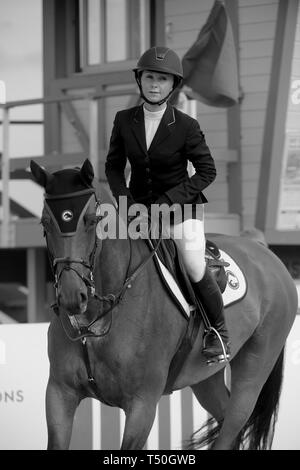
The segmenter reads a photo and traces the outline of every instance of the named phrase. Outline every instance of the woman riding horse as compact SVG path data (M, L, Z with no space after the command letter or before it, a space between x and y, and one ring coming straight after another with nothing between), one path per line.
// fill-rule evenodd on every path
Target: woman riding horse
M105 193L101 191L101 201L93 184L94 174L88 158L79 169L60 169L53 174L31 161L31 170L35 179L45 190L42 222L50 262L55 280L56 304L48 332L48 351L50 366L46 395L46 410L48 433L48 449L67 449L70 443L75 412L82 399L90 397L125 410L126 420L122 442L122 450L142 449L150 432L161 396L171 392L168 383L173 361L187 332L187 321L170 295L166 290L153 260L154 253L143 240L120 236L113 237L97 236L101 218L108 212L110 220L122 223L112 202L105 204ZM205 359L200 352L203 342L203 324L201 324L191 349L172 383L172 391L189 386L198 401L214 419L216 427L208 423L207 434L190 443L196 448L204 444L219 450L247 448L252 449L265 449L271 446L277 414L282 381L284 345L296 315L298 302L295 284L283 263L264 245L243 237L210 234L209 239L234 260L244 273L247 283L245 295L241 299L226 306L225 312L231 340L231 378L229 391L224 382L224 363L207 367Z
M196 295L204 307L212 326L206 332L203 344L203 352L209 364L227 361L230 356L228 332L225 323L223 300L217 284L206 265L205 258L204 212L202 207L207 201L202 192L216 177L215 164L202 132L197 121L173 107L168 100L183 78L182 62L174 51L165 47L152 47L141 56L134 71L136 80L144 103L140 106L118 112L115 117L106 164L106 176L113 194L118 202L121 196L127 196L130 205L136 203L146 205L149 209L152 204L167 204L168 206L192 204L192 211L188 217L184 216L168 227L169 234L174 240L181 254ZM131 180L127 189L124 173L127 158L131 165ZM196 173L190 178L188 174L187 167L189 160L193 165Z

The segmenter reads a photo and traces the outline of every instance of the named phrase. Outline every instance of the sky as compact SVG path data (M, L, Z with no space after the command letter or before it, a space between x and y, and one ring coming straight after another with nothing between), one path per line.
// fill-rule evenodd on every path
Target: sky
M43 97L42 56L42 0L0 0L0 84L2 81L2 88L0 85L0 95L2 89L5 82L6 102ZM11 158L43 155L43 125L11 125L9 135L10 144L9 149ZM42 208L42 199L39 186L29 180L10 180L10 197L30 211L39 218ZM10 114L10 119L19 120L42 120L42 105L11 109ZM2 128L0 124L0 154L2 150ZM2 110L0 110L0 118L2 121ZM0 180L0 192L2 185Z
M5 82L6 98L7 102L11 101L42 97L43 93L42 60L42 0L0 0L0 80L2 84L1 90ZM10 129L10 157L21 156L41 155L43 151L43 137L42 126L12 125ZM38 120L42 119L42 107L40 105L12 109L10 119L31 119ZM0 126L0 152L2 149L2 126Z
M0 80L4 80L6 85L7 102L18 99L42 97L42 0L0 0Z

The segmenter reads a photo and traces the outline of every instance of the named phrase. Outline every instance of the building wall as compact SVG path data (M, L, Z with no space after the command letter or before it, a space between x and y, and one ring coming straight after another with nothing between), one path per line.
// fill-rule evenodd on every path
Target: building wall
M255 214L257 201L258 185L261 162L265 122L274 44L277 16L278 0L239 0L239 27L240 47L239 51L240 63L240 83L244 96L241 105L241 144L242 166L243 214L243 226L247 228L255 225Z
M257 202L258 185L262 159L262 152L268 95L270 91L270 78L279 0L234 0L233 4L237 9L239 45L238 49L240 76L240 83L243 95L238 115L241 123L240 141L241 151L241 196L237 191L237 196L242 198L242 211L236 215L241 218L240 228L247 228L254 225ZM231 177L229 189L228 182L231 169L227 162L234 161L235 157L228 158L229 135L232 130L227 109L210 107L198 102L196 115L216 161L218 176L214 184L207 188L206 193L209 200L206 211L212 214L228 214L237 212L230 206L229 193L234 185ZM195 40L210 12L215 0L187 0L183 3L179 0L165 0L165 42L182 57ZM103 73L73 74L54 79L54 59L45 54L45 93L55 95L62 91L76 95L84 93L98 93L103 85L105 89L124 87L136 89L129 65L126 82L121 78L116 82L111 82ZM46 115L45 154L82 153L83 157L89 153L81 145L75 120L62 109L58 118L50 122ZM114 116L118 110L132 104L132 95L111 97L101 101L99 108L99 123L98 130L100 134L98 154L101 161L100 170L100 178L105 179L103 167ZM73 110L89 139L91 120L88 99L72 102ZM45 11L46 22L44 26L47 31L44 38L46 45L45 51L54 53L53 37L49 33L49 29L54 29L55 18L51 9ZM124 75L125 71L119 70L118 76ZM45 1L44 8L50 4ZM300 53L296 46L296 54Z
M255 218L265 125L268 98L279 0L236 0L235 5L238 24L234 25L239 41L237 53L239 61L239 75L242 98L236 117L241 125L236 131L228 117L228 109L213 107L197 102L196 115L216 162L217 170L217 179L205 192L209 201L206 210L212 214L228 214L236 212L230 203L230 191L241 200L241 209L237 215L240 219L240 229L249 228L255 225ZM165 44L176 51L181 58L196 39L199 32L205 23L215 0L204 0L200 2L196 0L165 0ZM114 115L120 109L132 104L132 96L103 99L99 108L101 113L99 130L102 134L99 139L101 143L99 151L101 154L100 177L105 179L103 167ZM65 153L82 151L76 130L66 115L61 112L61 149L51 149ZM237 178L241 179L241 194L233 187L236 180L229 174L231 170L230 163L236 161L237 156L233 154L228 159L229 135L235 132L240 132L239 148L235 149L239 152L240 166ZM88 134L90 121L89 104L86 100L73 102L73 107ZM92 75L81 78L80 91L76 91L77 81L70 77L68 89L73 94L86 91ZM129 78L127 84L113 86L134 87L134 81ZM97 92L97 81L94 75L94 86L88 88L92 92ZM84 79L87 86L83 87ZM231 187L227 186L229 180Z
M277 206L276 223L276 228L292 230L296 228L300 229L300 8L298 7L296 30L291 69L290 86L285 123L285 138L283 156L279 166L280 178L280 195Z
M211 212L227 214L229 212L228 203L227 170L227 163L222 157L222 151L227 150L228 146L227 129L228 131L227 118L227 110L224 108L217 108L205 105L199 102L197 104L197 118L201 128L205 135L208 144L216 161L217 171L218 176L214 184L205 191L209 201L206 211ZM179 0L166 0L165 7L166 45L176 51L181 58L183 57L186 52L196 39L199 32L206 21L215 0L205 0L200 2L196 0L186 0L184 3Z
M266 111L277 17L278 0L238 0L238 24L239 46L238 52L240 75L240 85L244 96L240 108L241 138L242 204L243 208L241 226L247 228L254 225L258 186ZM229 213L228 195L228 167L226 159L222 159L222 150L224 154L228 147L228 133L229 129L227 111L223 108L216 108L197 102L197 116L201 127L205 134L207 142L216 158L218 175L214 184L205 191L209 200L208 209L211 212ZM199 2L195 0L187 0L183 2L176 0L166 0L165 6L166 18L166 42L168 46L173 48L182 57L195 40L200 30L205 23L215 0L207 0Z
M243 98L240 105L234 107L235 119L241 122L239 131L230 118L230 110L211 107L197 102L196 114L216 162L218 175L216 181L205 192L209 201L206 210L206 231L238 234L240 229L252 227L255 223L255 213L257 209L258 187L264 161L263 142L266 133L266 119L268 102L273 92L275 101L277 89L270 90L271 71L273 64L275 37L279 6L296 4L297 0L285 2L278 0L225 0L229 13L235 12L237 20L233 25L238 38L239 76ZM74 95L116 90L130 87L134 94L137 90L131 70L136 60L112 66L110 71L87 73L71 73L65 63L69 56L67 47L62 42L67 35L71 43L72 22L65 23L68 13L59 24L61 13L54 9L64 3L72 6L72 2L45 0L43 4L44 16L44 66L45 96L56 96L63 93ZM53 155L59 168L65 160L70 164L77 164L90 154L88 146L91 133L91 125L95 122L91 115L90 102L87 98L81 101L73 101L68 113L67 106L45 105L45 162L41 161L46 167ZM156 19L158 23L163 19L161 39L165 29L165 43L182 57L195 40L210 12L215 0L162 0L155 3L162 9ZM118 110L133 105L138 95L127 94L99 100L97 129L99 134L98 145L94 154L99 162L99 177L104 180L104 164L114 116ZM44 245L37 221L26 221L22 219L13 225L11 246L34 247ZM298 30L294 56L293 73L298 80L299 62L299 43L300 13L298 8ZM286 124L295 131L298 125L299 105ZM15 143L24 145L24 139L16 139L11 125L11 136L12 154ZM230 154L232 135L238 136L235 143L238 155ZM242 199L240 212L232 203L234 197ZM18 98L27 98L23 92L29 88L25 82L23 87L17 87L21 94ZM12 114L12 118L24 117L17 108ZM277 189L277 179L270 175L270 184ZM16 61L21 72L15 80L22 78L20 61ZM283 238L277 244L292 243ZM85 135L80 141L80 126ZM239 172L232 171L234 165L239 166ZM294 240L295 252L300 242ZM273 148L269 153L274 161ZM36 138L30 140L33 146L36 142ZM82 144L83 140L87 142L86 149ZM282 160L281 149L277 156ZM240 186L241 195L235 187ZM26 156L33 154L26 150ZM29 25L32 18L27 16ZM278 60L278 69L282 63ZM285 113L272 113L278 115Z

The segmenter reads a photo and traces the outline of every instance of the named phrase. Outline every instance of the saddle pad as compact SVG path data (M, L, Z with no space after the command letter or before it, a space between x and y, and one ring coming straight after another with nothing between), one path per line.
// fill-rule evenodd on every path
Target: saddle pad
M227 281L226 287L222 295L223 298L224 308L242 299L245 295L247 291L247 283L244 275L240 268L230 255L225 252L220 250L222 260L230 264L224 268L225 270ZM156 253L155 255L159 271L173 296L187 317L190 317L190 311L195 309L195 307L187 302L178 284L170 272L160 260Z
M219 250L221 254L221 259L230 264L226 268L225 266L225 270L227 281L226 288L222 295L223 299L224 306L226 307L242 299L246 295L247 289L247 282L243 272L233 258L225 252L221 250Z

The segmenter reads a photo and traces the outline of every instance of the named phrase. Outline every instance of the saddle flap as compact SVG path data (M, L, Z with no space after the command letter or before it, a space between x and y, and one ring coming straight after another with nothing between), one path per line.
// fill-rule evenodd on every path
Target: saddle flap
M175 300L186 318L189 305L196 306L196 300L193 288L184 266L182 257L172 239L162 239L155 258L158 269L164 283ZM222 250L220 250L212 241L207 241L206 261L219 286L225 307L243 298L247 290L247 283L244 275L240 268L232 257ZM152 250L155 242L149 241ZM180 291L180 295L174 295L175 291ZM183 297L185 301L179 301Z
M175 243L172 239L162 239L157 251L157 254L160 260L171 273L176 280L188 302L195 303L195 295L188 275L185 268L180 252L179 252ZM221 254L217 245L209 240L206 240L206 254L205 256L207 264L216 280L222 294L224 292L226 285L226 276L224 267L230 266L221 258ZM155 247L155 240L151 242Z

